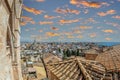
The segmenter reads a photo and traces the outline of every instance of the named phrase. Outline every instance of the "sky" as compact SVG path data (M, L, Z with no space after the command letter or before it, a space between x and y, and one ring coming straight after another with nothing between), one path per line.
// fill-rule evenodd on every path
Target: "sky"
M120 0L23 0L22 18L21 25L21 41L31 41L36 40L42 42L120 42Z

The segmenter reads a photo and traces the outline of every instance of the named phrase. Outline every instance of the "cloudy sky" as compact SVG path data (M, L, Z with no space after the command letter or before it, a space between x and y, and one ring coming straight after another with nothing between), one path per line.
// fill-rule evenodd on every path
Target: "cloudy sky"
M81 41L87 42L85 41L94 42L120 42L120 0L23 0L23 10L21 26L21 41L33 41L35 38L37 41L46 42L60 42L58 41L65 42L83 42Z

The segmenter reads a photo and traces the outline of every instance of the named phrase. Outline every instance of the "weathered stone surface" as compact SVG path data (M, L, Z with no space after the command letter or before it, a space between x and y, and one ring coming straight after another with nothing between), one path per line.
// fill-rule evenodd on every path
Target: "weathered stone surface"
M12 80L11 69L11 61L7 55L7 54L6 51L7 53L6 46L6 34L7 30L8 18L9 15L3 5L1 5L0 8L0 80Z
M13 8L10 6L14 5L16 5L12 2L17 0L8 0L8 5L5 4L7 4L6 1L2 0L0 4L0 80L22 80L21 70L20 61L20 48L18 47L20 44L20 37L19 32L14 31L17 27L18 31L21 29L18 28L20 28L19 24L19 20L16 19L16 17L14 7ZM16 60L17 65L13 66L15 65L12 65L14 61L13 61L14 59L13 58L17 59ZM9 19L9 15L10 16L9 14L12 14L13 17L12 17ZM9 11L10 8L13 12L12 13L10 12ZM9 23L9 21L10 19L11 23ZM16 47L13 46L15 46L16 43ZM7 8L10 7L9 9ZM19 3L19 0L18 1ZM13 22L14 21L16 22ZM12 27L11 25L12 24ZM10 35L7 35L8 34ZM14 43L15 41L15 44Z
M12 7L13 0L7 0L10 7Z

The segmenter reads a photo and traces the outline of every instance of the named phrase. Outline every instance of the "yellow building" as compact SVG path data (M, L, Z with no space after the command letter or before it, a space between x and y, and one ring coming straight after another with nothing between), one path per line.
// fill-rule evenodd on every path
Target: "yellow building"
M0 0L0 80L22 80L21 70L20 61L20 20L22 5L22 1L20 0Z

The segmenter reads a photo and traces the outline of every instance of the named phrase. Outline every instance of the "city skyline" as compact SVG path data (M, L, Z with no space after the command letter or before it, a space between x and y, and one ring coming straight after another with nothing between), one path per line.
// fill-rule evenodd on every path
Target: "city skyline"
M44 42L119 42L120 40L120 35L119 37L120 31L120 13L119 9L120 5L120 0L102 0L100 1L92 0L50 0L52 1L46 0L24 0L23 3L23 10L21 26L21 41L33 41L35 38L37 41Z

